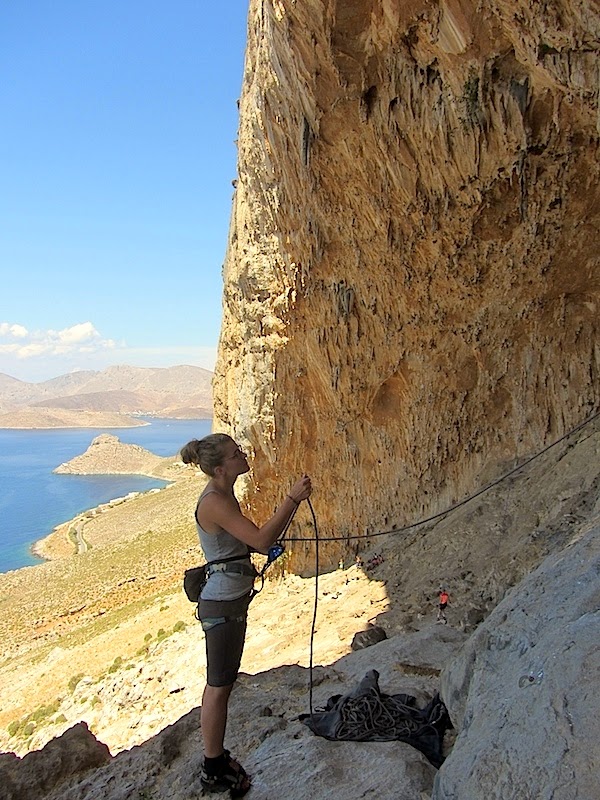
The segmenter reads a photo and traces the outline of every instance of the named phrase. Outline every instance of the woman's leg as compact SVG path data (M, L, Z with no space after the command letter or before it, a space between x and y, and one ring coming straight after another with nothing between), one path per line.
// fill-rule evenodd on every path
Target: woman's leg
M227 722L228 701L239 670L244 645L249 597L245 597L235 601L200 601L199 610L206 644L207 681L202 700L201 717L201 728L206 758L217 758L224 753L224 740Z
M228 699L234 684L220 687L211 686L207 684L203 694L201 713L201 727L204 746L205 756L201 780L204 786L210 790L219 787L229 789L232 798L243 797L251 787L251 779L238 761L232 758L224 748L224 741L227 719Z
M201 712L201 727L204 746L205 756L209 758L216 758L224 752L224 742L227 719L228 700L234 684L215 687L207 684L203 694Z
M200 616L205 635L207 658L207 682L203 695L200 721L205 754L201 780L204 787L210 790L218 787L230 790L231 797L242 797L250 788L251 782L243 767L223 748L227 722L229 697L238 674L243 650L246 628L246 616L249 597L236 601L200 601Z

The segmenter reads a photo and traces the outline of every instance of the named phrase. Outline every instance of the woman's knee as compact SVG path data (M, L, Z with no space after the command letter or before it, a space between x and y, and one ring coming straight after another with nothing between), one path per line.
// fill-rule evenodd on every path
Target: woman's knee
M203 698L209 698L216 702L222 700L227 701L233 688L233 683L222 686L214 686L207 683L205 687Z

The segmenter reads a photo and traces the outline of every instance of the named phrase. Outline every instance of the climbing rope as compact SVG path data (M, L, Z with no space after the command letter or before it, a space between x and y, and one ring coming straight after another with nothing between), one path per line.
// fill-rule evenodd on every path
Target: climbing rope
M459 501L442 511L410 524L388 530L365 534L342 536L320 537L320 542L342 541L347 542L352 540L369 539L381 536L399 534L426 524L444 517L453 511L465 505L493 488L514 474L518 472L569 437L600 417L600 411L595 413L566 433L558 439L504 474L497 479L486 485L464 499ZM315 538L288 537L287 542L308 542L317 541L316 535Z
M390 696L383 696L374 688L357 697L347 697L340 708L340 721L334 731L335 739L353 741L388 741L419 736L432 727L431 722L418 719L415 713L415 707L404 702L400 697Z
M307 500L312 516L315 533L315 594L313 614L311 626L310 641L309 672L309 704L311 716L313 715L313 668L314 638L316 625L318 602L319 559L319 542L318 527L315 512L309 497Z

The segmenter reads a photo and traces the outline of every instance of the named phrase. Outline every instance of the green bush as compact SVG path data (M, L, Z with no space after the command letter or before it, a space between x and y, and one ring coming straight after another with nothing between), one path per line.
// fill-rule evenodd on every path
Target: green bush
M32 712L26 715L19 720L12 721L7 727L7 731L11 737L19 736L20 737L29 737L42 721L47 720L57 712L60 706L60 700L58 699L47 705L40 706Z
M122 666L123 662L123 658L119 656L114 659L114 660L112 665L110 666L108 670L109 674L115 672Z
M185 630L187 626L187 625L184 621L180 620L174 625L173 630L173 632L177 632Z
M70 678L68 683L68 687L71 693L73 692L78 684L84 676L83 672L78 674L74 675Z
M58 701L55 702L47 706L40 706L33 712L29 716L29 720L37 723L46 718L53 715L58 711L59 705Z

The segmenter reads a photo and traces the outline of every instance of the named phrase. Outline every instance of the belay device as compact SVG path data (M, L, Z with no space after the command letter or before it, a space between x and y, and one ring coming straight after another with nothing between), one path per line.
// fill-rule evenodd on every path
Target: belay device
M254 589L252 593L252 598L261 591L264 586L264 576L267 569L274 561L284 553L285 546L282 540L280 540L268 548L267 559L261 570L257 575L261 580L261 585L259 589Z
M267 558L267 564L264 566L267 566L283 554L285 547L283 541L277 542L269 548Z

